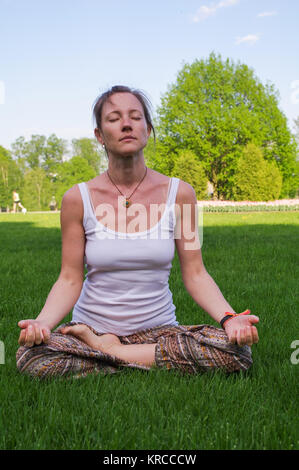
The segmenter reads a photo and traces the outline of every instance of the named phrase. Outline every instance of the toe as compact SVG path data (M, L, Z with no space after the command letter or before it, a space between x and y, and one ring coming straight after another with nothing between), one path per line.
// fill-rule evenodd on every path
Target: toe
M69 332L69 328L67 327L65 327L61 329L60 330L59 332L63 334L67 334Z

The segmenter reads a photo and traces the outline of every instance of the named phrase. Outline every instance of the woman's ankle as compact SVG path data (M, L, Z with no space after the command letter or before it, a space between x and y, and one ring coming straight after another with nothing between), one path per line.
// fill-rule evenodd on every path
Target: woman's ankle
M156 343L152 344L139 344L121 345L123 344L117 345L112 345L108 353L126 362L137 363L142 365L151 366L155 365L155 353Z

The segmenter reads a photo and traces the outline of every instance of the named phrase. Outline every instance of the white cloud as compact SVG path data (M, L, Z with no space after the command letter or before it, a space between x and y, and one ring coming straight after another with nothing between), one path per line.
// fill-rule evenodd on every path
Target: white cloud
M193 22L197 22L205 20L207 18L215 13L217 9L216 8L216 7L201 6L193 17Z
M232 6L240 2L238 1L240 0L223 0L219 2L218 5L219 9L221 7Z
M260 38L258 34L249 34L249 35L241 37L237 37L235 44L239 45L240 44L244 42L249 44L252 45L256 43L259 39Z
M264 17L273 16L277 15L277 11L264 11L266 12L262 12L257 15L257 17Z
M221 8L232 6L238 4L240 0L222 0L216 4L204 5L200 7L192 18L192 21L196 23L204 20L210 16L214 15L217 11Z

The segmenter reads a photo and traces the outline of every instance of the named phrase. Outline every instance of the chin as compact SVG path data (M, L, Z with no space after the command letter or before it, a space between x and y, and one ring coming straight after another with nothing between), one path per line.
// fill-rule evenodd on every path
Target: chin
M129 157L133 156L142 152L143 148L134 148L134 146L130 146L132 147L127 149L123 149L117 153L121 156L125 157Z

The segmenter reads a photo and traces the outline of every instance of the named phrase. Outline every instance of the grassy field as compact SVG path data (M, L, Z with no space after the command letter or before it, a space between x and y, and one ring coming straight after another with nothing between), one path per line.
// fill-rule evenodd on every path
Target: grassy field
M252 347L254 365L247 373L227 375L219 371L195 376L183 376L174 371L160 370L125 370L111 376L95 375L80 379L67 380L60 378L43 381L22 375L16 370L15 356L19 331L17 324L20 319L35 318L43 306L47 296L60 271L61 252L60 241L59 214L0 214L1 281L0 290L0 338L5 348L5 364L0 364L0 449L120 449L174 450L209 449L298 449L298 378L299 364L291 363L292 341L299 340L298 323L298 254L299 212L286 213L204 214L203 245L202 250L205 266L233 308L240 312L247 308L260 317L259 330L260 342ZM177 257L174 258L170 282L180 324L215 323L192 299L183 286Z

